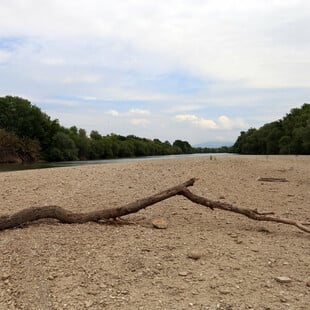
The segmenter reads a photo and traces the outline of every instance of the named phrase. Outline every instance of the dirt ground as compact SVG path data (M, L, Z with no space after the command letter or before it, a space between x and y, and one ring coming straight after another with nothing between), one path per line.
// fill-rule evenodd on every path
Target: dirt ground
M243 216L224 211L207 209L178 196L171 198L125 218L130 222L126 224L61 224L53 220L43 220L24 227L0 232L0 309L211 309L310 309L310 235L292 226L275 223L253 221ZM273 211L284 217L310 221L310 156L231 156L199 157L48 169L0 173L0 215L9 214L29 206L58 205L73 211L84 212L118 206L152 194L183 182L192 177L200 178L190 190L214 200L221 200L242 207ZM287 178L290 182L274 183L257 181L257 177L276 177ZM164 218L168 223L168 229L155 229L150 222L157 218Z

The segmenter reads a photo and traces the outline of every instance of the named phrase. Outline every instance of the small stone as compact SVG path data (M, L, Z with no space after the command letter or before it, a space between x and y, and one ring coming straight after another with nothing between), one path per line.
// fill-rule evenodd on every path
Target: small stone
M4 281L10 278L10 275L6 273L5 273L1 275L1 280Z
M158 229L166 229L168 228L168 224L166 220L163 218L157 218L153 220L151 221L153 222L151 222L154 227Z
M270 281L267 281L265 285L264 286L268 288L272 288L272 285Z
M178 274L179 276L186 277L188 274L188 272L184 271L180 271Z
M85 301L85 307L88 308L92 306L93 305L93 301L89 300L87 301Z
M219 293L225 295L226 295L230 293L230 290L228 289L223 288L219 290Z
M187 257L193 259L193 260L197 260L201 258L203 255L202 253L196 250L194 250L190 251L187 255Z
M284 276L279 276L281 277L276 277L275 280L280 283L288 283L292 282L292 279L288 277Z

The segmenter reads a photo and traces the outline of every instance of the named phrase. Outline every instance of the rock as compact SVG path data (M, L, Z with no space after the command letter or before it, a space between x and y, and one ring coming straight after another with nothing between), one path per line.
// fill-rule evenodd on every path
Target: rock
M85 301L85 307L88 308L92 306L93 305L93 301L89 300L87 301Z
M219 291L220 294L225 295L229 294L231 291L230 290L225 288L221 288Z
M203 255L204 254L196 250L191 250L193 251L190 251L187 255L188 258L192 258L190 259L196 260L200 259Z
M10 278L10 274L5 273L1 275L1 280L4 281Z
M188 272L184 271L180 271L178 274L179 276L186 277L188 274Z
M290 277L283 276L279 276L281 277L276 277L275 280L280 283L288 283L292 282L292 279L288 278Z
M163 218L157 218L153 220L151 221L153 222L151 222L154 227L158 229L166 229L168 228L168 224L166 220Z

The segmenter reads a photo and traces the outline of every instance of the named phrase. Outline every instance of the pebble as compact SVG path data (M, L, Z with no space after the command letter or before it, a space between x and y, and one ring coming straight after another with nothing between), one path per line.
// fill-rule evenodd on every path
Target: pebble
M151 221L153 222L151 222L154 227L158 229L167 229L168 227L168 222L163 218L157 218L153 220Z
M93 301L89 300L90 301L85 301L85 307L88 308L92 306L93 305Z
M4 273L3 275L2 273L1 280L4 281L10 278L10 275L6 273Z
M196 250L192 250L194 251L190 251L187 255L187 257L192 259L195 260L196 260L200 259L203 255L202 253Z
M180 271L178 274L179 276L183 276L184 277L188 275L188 272L184 271Z
M292 282L292 279L288 277L284 276L279 276L281 277L276 277L275 280L280 283L288 283Z
M230 290L228 289L222 288L224 289L220 289L219 292L221 294L226 295L230 293Z

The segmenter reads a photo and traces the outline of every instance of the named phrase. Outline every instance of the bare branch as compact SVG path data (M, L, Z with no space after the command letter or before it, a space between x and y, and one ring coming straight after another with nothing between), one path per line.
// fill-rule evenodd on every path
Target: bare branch
M46 218L52 218L64 223L76 223L97 222L101 220L113 219L119 217L133 213L176 195L181 195L193 202L211 209L219 209L236 213L241 214L251 219L259 221L271 221L295 226L301 230L310 233L310 229L306 227L309 223L273 216L274 212L260 212L254 209L253 210L245 208L237 207L227 203L217 201L213 201L195 194L188 190L188 187L193 186L197 179L193 178L183 183L156 194L119 207L94 211L86 213L74 213L61 207L52 205L48 206L27 208L10 215L6 215L0 216L0 230L18 227L23 224Z
M300 229L306 232L310 233L310 229L304 226L310 225L307 221L306 223L290 219L273 216L268 215L271 214L275 214L272 212L258 212L257 210L253 210L245 208L237 207L227 203L216 201L212 201L208 199L194 194L190 191L188 189L184 188L181 194L182 195L192 201L198 204L208 207L208 208L219 209L236 213L241 214L251 219L259 221L269 221L281 223L295 226Z
M260 177L256 179L258 180L256 181L271 182L287 182L289 181L285 178L281 178L267 177Z

